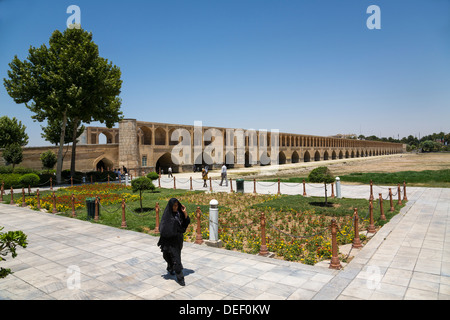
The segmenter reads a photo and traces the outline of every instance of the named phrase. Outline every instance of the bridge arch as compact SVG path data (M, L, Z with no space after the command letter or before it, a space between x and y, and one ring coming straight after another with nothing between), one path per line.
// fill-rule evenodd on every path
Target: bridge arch
M298 155L297 151L294 151L291 156L291 163L299 163L300 159L299 154Z
M316 161L320 161L321 160L321 156L319 152L320 151L316 151L314 156L314 160Z
M311 161L311 157L309 152L307 151L305 151L303 159L304 159L304 162L309 162Z

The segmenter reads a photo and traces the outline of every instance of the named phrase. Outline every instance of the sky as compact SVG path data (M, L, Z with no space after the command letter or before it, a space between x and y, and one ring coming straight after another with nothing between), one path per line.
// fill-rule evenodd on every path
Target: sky
M3 83L15 54L22 60L27 58L29 48L47 44L53 31L67 29L67 19L72 15L66 11L71 4L80 7L82 28L93 33L93 40L99 47L100 55L119 67L122 73L121 109L125 117L144 121L194 125L194 121L202 121L204 126L269 130L277 129L281 132L325 136L350 133L386 137L422 136L442 131L450 133L450 0L163 0L129 1L0 0L0 116L17 117L27 128L30 146L45 146L49 143L41 138L41 123L33 122L31 112L22 104L16 104L8 94ZM367 20L372 23L373 13L366 11L372 4L380 8L380 29L368 29Z

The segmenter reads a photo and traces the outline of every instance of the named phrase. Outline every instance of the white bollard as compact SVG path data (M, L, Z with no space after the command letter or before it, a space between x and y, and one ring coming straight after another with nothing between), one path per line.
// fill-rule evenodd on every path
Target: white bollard
M341 189L340 178L338 177L336 177L336 184L335 182L336 188L336 197L339 199L343 198L342 197L341 193Z
M129 180L129 176L127 172L125 175L125 180L126 186L129 186L130 184Z
M209 216L209 240L215 242L219 240L218 235L218 210L219 212L218 205L218 201L214 199L212 199L210 203Z

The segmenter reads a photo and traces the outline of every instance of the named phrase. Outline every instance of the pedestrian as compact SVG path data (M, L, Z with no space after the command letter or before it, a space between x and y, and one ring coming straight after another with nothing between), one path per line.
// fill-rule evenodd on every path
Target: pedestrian
M165 209L159 226L160 238L157 245L161 248L164 260L167 262L167 270L171 275L175 275L178 282L181 286L185 285L183 270L183 266L181 260L181 251L183 247L183 235L190 223L190 219L185 208L176 198L169 199L169 201Z
M173 177L172 173L172 169L170 166L168 169L168 178L169 178Z
M227 168L225 164L226 163L224 163L221 170L221 177L222 179L219 185L222 186L224 180L225 180L226 186L227 187L228 187L227 176Z
M208 174L206 170L203 167L202 172L202 177L204 182L203 187L207 187Z

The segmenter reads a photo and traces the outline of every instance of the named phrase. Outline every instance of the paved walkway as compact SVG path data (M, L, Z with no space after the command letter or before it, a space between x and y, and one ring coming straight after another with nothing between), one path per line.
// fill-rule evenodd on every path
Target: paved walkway
M186 243L182 255L187 286L180 287L173 276L167 275L161 253L156 245L158 238L148 235L7 205L0 204L0 225L6 228L2 231L21 230L28 235L29 244L26 249L19 248L17 257L1 263L2 267L12 269L15 273L0 281L0 299L191 299L195 300L262 299L266 300L287 299L450 299L450 189L434 188L408 188L408 203L399 214L383 227L343 270L338 271L319 266L311 266ZM368 197L368 186L342 186L343 197ZM322 195L324 189L310 187L310 194ZM295 187L286 185L286 191ZM248 189L253 192L252 183Z

